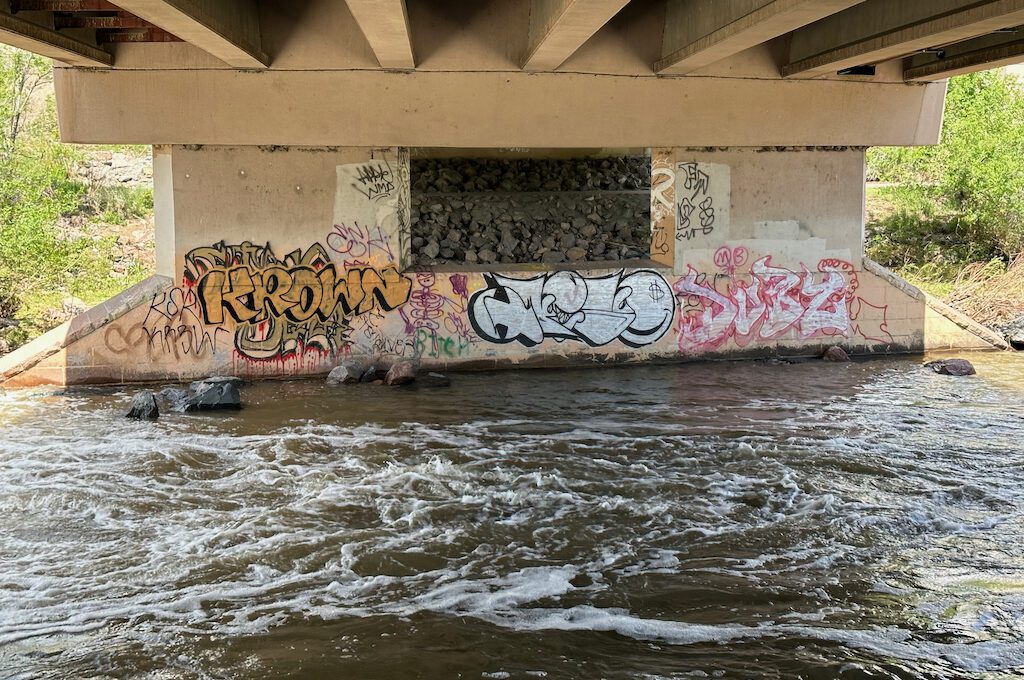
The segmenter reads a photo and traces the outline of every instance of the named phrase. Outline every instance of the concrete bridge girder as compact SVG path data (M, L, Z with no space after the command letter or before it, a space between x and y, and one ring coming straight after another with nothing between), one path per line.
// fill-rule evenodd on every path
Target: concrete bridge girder
M563 70L578 52L593 41L638 40L645 44L640 70L635 59L606 62L605 66L663 75L701 73L757 46L771 46L777 77L832 77L850 67L880 64L1003 31L1024 24L1024 3L1018 0L766 0L489 0L480 3L346 0L312 0L302 3L266 0L7 0L0 4L0 38L75 66L130 68L139 63L157 67L169 57L189 54L166 42L179 40L214 58L213 64L238 68L295 68L292 54L304 54L300 68L432 68L431 59L439 50L447 56L445 70L475 70L493 68L479 59L481 48L500 48L512 68L533 72ZM1005 62L1017 54L1004 49L990 56L975 50L971 58L957 63L956 72ZM328 45L347 39L361 44L354 52L372 57L338 61ZM947 71L919 68L910 75L916 79L941 79ZM121 15L121 23L87 22L96 15ZM196 67L199 63L194 54L177 66ZM461 31L471 40L459 41ZM73 28L92 25L96 30Z

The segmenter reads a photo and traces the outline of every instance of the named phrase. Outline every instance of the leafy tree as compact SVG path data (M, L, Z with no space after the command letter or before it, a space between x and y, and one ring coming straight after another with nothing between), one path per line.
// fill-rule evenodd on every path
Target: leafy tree
M934 147L874 148L868 154L869 176L898 185L886 193L898 210L880 223L869 225L868 253L890 266L957 264L996 258L1007 262L1024 249L1024 93L1017 78L997 70L956 77L950 80L941 143Z

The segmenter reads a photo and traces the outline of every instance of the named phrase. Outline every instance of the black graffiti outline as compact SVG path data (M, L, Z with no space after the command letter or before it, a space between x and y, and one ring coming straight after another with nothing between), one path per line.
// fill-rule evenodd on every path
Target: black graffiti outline
M491 273L483 274L486 287L473 293L468 306L469 320L476 334L484 340L498 344L517 342L531 348L548 339L582 342L592 347L602 347L617 339L628 347L639 348L657 342L672 326L676 309L676 301L668 282L655 270L644 269L628 272L624 270L606 275L588 277L578 272L566 271L550 272L525 279L518 279ZM558 289L568 287L568 293Z

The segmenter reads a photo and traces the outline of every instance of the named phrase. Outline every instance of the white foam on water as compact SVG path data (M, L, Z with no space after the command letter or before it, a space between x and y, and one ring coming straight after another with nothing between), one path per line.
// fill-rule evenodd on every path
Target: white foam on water
M793 399L738 399L728 406L670 404L676 393L665 389L661 408L625 403L614 417L564 411L506 418L468 414L454 423L291 423L257 434L244 434L214 420L165 419L155 424L130 423L81 399L33 405L0 393L1 419L40 421L38 432L20 428L0 438L0 644L63 635L102 640L124 629L187 635L255 635L300 622L435 614L484 622L508 631L562 630L678 645L723 644L790 638L829 643L908 661L942 660L965 672L1004 671L1024 663L1013 624L991 613L1001 607L1020 614L1024 606L1001 589L937 625L945 643L916 628L915 614L931 615L963 590L966 576L942 577L960 567L990 581L997 564L1015 570L1020 536L1022 452L1006 448L1021 431L998 422L992 403L978 420L987 432L954 452L934 428L948 419L925 411L921 426L889 427L893 400L847 396L827 405ZM691 590L716 612L733 611L737 623L692 623L685 595L673 596L674 589ZM769 592L786 605L770 605L772 621L743 598ZM649 598L664 608L656 617L635 603ZM870 627L872 607L885 612L886 627Z

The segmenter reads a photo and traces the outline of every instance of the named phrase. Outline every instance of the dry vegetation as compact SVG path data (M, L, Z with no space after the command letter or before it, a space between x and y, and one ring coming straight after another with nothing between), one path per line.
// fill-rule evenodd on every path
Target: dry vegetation
M976 263L968 265L957 278L946 301L978 321L992 327L1002 327L1020 318L1024 313L1024 254L1017 256L1005 269L997 263Z

